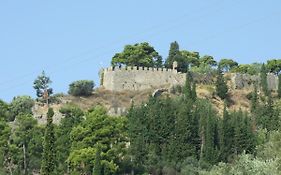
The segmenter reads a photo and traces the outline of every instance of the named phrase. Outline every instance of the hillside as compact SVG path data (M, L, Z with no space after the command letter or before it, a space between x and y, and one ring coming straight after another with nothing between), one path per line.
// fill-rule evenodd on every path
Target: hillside
M101 87L94 90L91 96L85 97L77 97L70 95L65 95L58 97L60 102L49 105L55 110L54 123L58 124L60 120L63 116L59 113L59 109L63 106L67 104L72 104L76 105L85 111L97 105L104 106L107 110L109 115L114 116L119 116L126 113L126 111L130 108L132 100L136 106L142 104L140 103L145 103L155 90L153 89L141 91L129 91L117 92L109 91ZM250 107L250 101L246 96L254 89L248 88L241 89L237 89L229 88L229 96L230 102L228 107L230 111L242 109L244 111L249 111ZM215 93L215 85L209 85L199 84L196 88L197 93L198 97L209 100L212 104L214 108L218 113L222 113L224 105L224 101L219 98ZM36 104L33 109L34 116L41 124L45 123L45 115L47 112L47 108L37 103ZM173 98L181 95L170 91L164 92L161 96L167 96ZM232 86L229 81L227 86L231 87Z

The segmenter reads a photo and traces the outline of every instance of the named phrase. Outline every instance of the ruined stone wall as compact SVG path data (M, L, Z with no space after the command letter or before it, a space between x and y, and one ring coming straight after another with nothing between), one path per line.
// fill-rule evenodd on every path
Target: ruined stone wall
M186 74L180 73L175 70L163 68L156 69L158 68L136 67L117 68L109 67L111 68L104 69L102 75L103 82L102 85L106 89L114 91L125 91L123 90L139 91L149 89L153 89L164 86L169 87L172 85L180 84L180 85L184 84Z
M252 75L244 74L234 73L236 74L231 74L231 80L234 89L252 88L256 82L259 87L260 83L260 76L258 75ZM268 74L267 77L267 81L269 90L277 90L278 88L278 76L277 76L273 74Z
M133 91L139 91L149 89L156 89L162 87L166 87L168 88L174 85L184 85L186 74L178 72L174 69L158 68L137 67L115 68L111 67L102 70L100 75L102 76L101 79L102 80L101 84L105 89L113 91L124 91L128 90ZM255 82L259 85L260 81L260 77L257 75L252 76L246 74L232 73L229 80L231 81L232 88L236 89L251 88L253 87ZM203 75L193 74L194 79L199 83L210 84L214 82L214 75ZM278 77L272 74L268 74L268 85L269 89L274 90L278 90Z

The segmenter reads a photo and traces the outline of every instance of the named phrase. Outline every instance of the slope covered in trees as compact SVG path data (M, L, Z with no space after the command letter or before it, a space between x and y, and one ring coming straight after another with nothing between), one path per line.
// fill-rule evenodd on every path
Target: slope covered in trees
M230 59L222 59L218 62L211 56L200 56L198 52L193 52L181 50L177 42L172 42L167 60L163 63L162 58L154 48L147 43L143 43L125 47L124 51L115 55L112 62L114 66L126 65L159 67L163 66L170 67L173 61L178 61L180 71L187 72L186 82L183 87L177 87L173 95L169 94L151 97L146 100L142 95L143 100L141 104L131 101L131 106L127 113L119 117L109 116L105 108L97 104L87 109L78 106L72 103L68 103L62 106L59 111L64 117L58 125L52 123L54 112L50 107L47 114L48 121L47 125L39 125L36 119L34 119L32 107L35 102L31 97L25 96L15 97L10 104L0 100L0 174L26 175L39 173L44 174L84 174L88 175L145 174L161 175L178 174L182 175L191 174L207 175L216 174L270 174L275 175L281 171L280 137L281 115L280 86L277 92L269 90L266 78L268 71L278 75L280 71L279 59L270 60L265 64L256 64L242 65ZM228 71L260 75L261 83L255 84L251 93L247 94L251 109L247 111L239 110L229 110L233 102L231 98L232 92L227 85L223 74ZM216 78L214 97L224 101L223 113L218 113L212 103L212 99L203 98L196 92L200 90L191 76L192 71L203 73L212 73ZM38 96L37 103L41 101L45 107L55 102L50 86L51 80L43 72L34 82L34 87ZM92 95L93 81L76 81L70 85L70 94L89 96L81 98L76 104L82 103L84 99L98 96Z

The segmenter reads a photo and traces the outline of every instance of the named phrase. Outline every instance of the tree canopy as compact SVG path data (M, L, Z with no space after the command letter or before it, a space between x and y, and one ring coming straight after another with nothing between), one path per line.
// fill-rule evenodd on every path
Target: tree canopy
M233 59L222 59L218 62L220 63L218 64L223 71L227 72L238 66L238 63L237 62L232 60Z
M123 51L114 55L111 62L112 66L119 66L123 65L128 66L138 66L143 67L141 66L148 67L162 67L162 58L155 49L146 42L142 43L138 43L133 45L127 45L125 46Z
M35 79L33 84L34 84L33 88L37 91L36 92L37 97L43 97L44 93L47 92L48 96L52 94L54 89L50 88L50 84L52 83L51 79L47 76L46 75L44 70L39 76Z

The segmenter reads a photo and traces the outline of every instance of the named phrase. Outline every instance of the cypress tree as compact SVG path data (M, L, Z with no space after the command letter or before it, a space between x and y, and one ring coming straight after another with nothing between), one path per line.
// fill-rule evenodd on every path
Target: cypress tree
M278 97L280 100L281 96L281 74L279 75L278 76Z
M233 141L232 137L233 139L234 132L233 128L231 124L231 119L230 115L227 110L226 106L226 102L224 105L223 117L222 122L222 129L221 134L222 132L221 139L221 144L220 148L221 150L221 159L226 162L228 158L229 154L230 156L232 152Z
M179 44L175 41L171 43L170 46L169 55L167 59L165 65L167 66L165 67L172 68L172 65L176 58L180 53L179 48Z
M197 97L196 88L196 84L197 83L193 82L191 92L191 97L193 101L196 101Z
M44 140L43 149L43 153L41 167L41 175L50 175L54 174L55 166L55 138L54 129L53 118L54 112L52 108L50 108L48 109L47 118L47 124L45 130Z
M261 83L261 88L263 93L267 96L268 96L269 90L268 90L267 75L267 71L265 65L266 64L262 64L260 75Z
M192 77L189 71L186 73L186 79L185 84L183 88L183 92L185 99L192 99L192 91L191 87Z
M255 112L256 109L258 104L258 97L257 90L257 86L258 85L254 84L254 90L251 95L251 112Z
M220 66L218 68L218 73L216 83L216 91L218 96L222 99L226 99L228 95L228 88L223 76Z
M97 147L94 163L94 171L93 175L102 175L102 171L101 158L101 148L99 144Z

